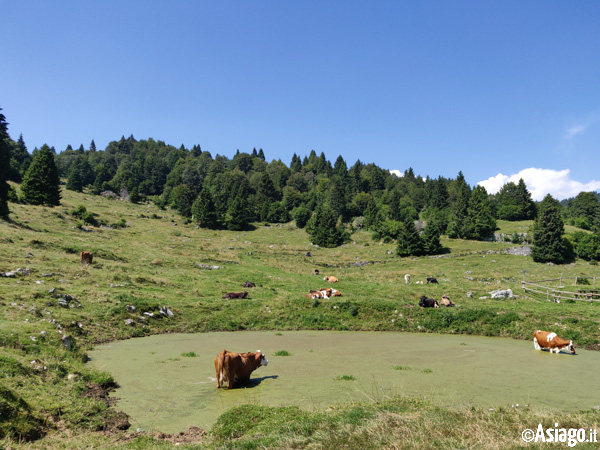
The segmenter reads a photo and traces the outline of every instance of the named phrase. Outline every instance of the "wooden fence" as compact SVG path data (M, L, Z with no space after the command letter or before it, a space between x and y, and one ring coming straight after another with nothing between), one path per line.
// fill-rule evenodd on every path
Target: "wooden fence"
M561 277L556 279L538 280L534 282L522 281L522 287L525 293L531 292L539 295L546 296L547 300L556 302L564 300L589 301L589 302L600 301L600 289L596 288L596 283L597 277ZM574 280L573 286L563 286L563 281ZM539 283L555 283L558 282L558 287L553 287ZM578 280L587 279L588 283L589 284L578 284ZM588 280L592 281L591 285Z

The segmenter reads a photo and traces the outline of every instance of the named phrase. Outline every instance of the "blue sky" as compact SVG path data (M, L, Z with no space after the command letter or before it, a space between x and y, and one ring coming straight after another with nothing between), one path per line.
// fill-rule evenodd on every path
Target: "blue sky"
M232 157L237 149L248 152L262 147L268 160L279 159L289 165L294 152L303 157L313 150L333 161L341 154L350 167L357 159L391 170L413 169L419 175L455 177L461 169L471 186L481 182L492 192L513 177L523 176L535 199L549 192L560 199L578 194L581 190L600 190L600 25L600 2L593 0L571 2L547 0L515 1L243 1L63 0L0 0L0 41L3 45L0 72L0 102L14 140L22 133L30 151L46 143L61 151L68 145L88 147L93 138L99 150L123 135L159 139L175 146L199 144L204 150Z

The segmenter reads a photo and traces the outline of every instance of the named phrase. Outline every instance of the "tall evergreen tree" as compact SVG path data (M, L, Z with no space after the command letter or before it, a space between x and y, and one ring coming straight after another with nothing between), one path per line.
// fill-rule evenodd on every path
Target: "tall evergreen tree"
M401 223L402 226L399 233L397 240L396 254L401 257L414 256L419 256L424 254L424 244L416 228L412 219L410 219Z
M73 164L70 169L66 185L66 189L78 192L83 192L83 184L79 167L75 164Z
M340 155L339 155L335 162L333 169L333 173L340 176L344 181L348 173L347 165L342 156Z
M440 238L440 232L438 228L435 223L428 223L421 237L423 245L424 254L431 255L435 255L443 253L444 249L441 243Z
M192 212L194 219L202 228L216 228L218 225L216 209L208 187L203 189L202 189L196 200L193 203L191 212Z
M549 193L540 204L537 217L534 222L533 245L531 252L534 261L539 262L547 262L560 263L564 262L568 250L565 245L563 238L564 230L564 224L562 220L560 211L561 205Z
M476 186L472 191L470 200L468 213L469 219L469 229L467 237L470 239L483 240L491 235L496 228L496 221L493 216L489 199L486 189L482 186Z
M310 236L313 243L322 247L331 248L336 247L342 244L348 236L346 231L337 226L338 217L331 207L324 202L317 209L314 215L309 221L306 227L306 231Z
M10 167L11 151L10 136L9 138L7 124L5 117L1 112L3 108L0 108L0 217L5 218L9 216L8 199L9 188L8 181L9 171Z
M92 138L90 145L90 152L95 152L97 151L95 143L93 139Z
M248 215L246 207L247 202L243 194L243 188L240 189L237 194L230 203L225 214L224 222L227 229L233 231L237 231L245 229L248 225Z
M24 177L21 187L21 191L25 202L33 204L41 204L49 206L58 206L61 198L58 171L55 163L53 150L45 144L36 152L34 152L34 157L32 162Z
M12 146L11 155L11 160L10 164L11 168L9 178L12 181L20 183L32 160L32 155L28 151L22 136L22 133L16 143Z
M532 199L530 192L529 192L523 179L521 177L517 185L517 190L516 194L522 206L523 210L523 220L531 220L535 219L537 212L537 208L534 201Z
M296 153L294 153L290 165L290 170L294 173L296 173L300 171L302 167L302 162L299 156L298 157Z
M447 231L450 238L454 238L467 239L469 235L469 230L470 226L468 213L469 207L469 201L471 196L471 192L470 188L466 182L463 174L460 171L457 178L455 181L456 198L451 208L451 216Z

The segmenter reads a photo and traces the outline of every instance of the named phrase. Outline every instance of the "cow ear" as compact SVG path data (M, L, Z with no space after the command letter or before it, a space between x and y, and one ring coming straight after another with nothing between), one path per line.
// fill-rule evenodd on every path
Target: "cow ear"
M257 350L256 353L261 353L261 351L259 350Z

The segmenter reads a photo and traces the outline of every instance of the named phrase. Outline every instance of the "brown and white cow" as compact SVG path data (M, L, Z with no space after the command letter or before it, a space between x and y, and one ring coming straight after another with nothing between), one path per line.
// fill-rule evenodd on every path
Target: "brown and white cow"
M450 300L449 296L445 294L441 297L440 303L441 306L451 307L456 306L456 304Z
M244 292L239 292L235 293L235 292L227 293L221 298L225 299L232 299L237 298L244 299L248 297L248 292L246 291Z
M93 254L91 252L87 251L82 251L80 254L80 264L84 264L91 265L92 263L93 258Z
M214 361L216 373L217 387L221 388L226 381L228 384L227 388L232 389L236 381L246 383L250 378L252 372L261 366L267 366L268 361L262 352L258 349L256 352L238 353L231 352L225 349L217 355Z
M341 297L342 293L338 290L331 288L321 288L318 290L310 290L306 297L316 299L328 299L331 297Z
M548 348L550 352L560 353L561 349L565 348L570 351L571 354L575 354L575 350L573 344L571 340L566 340L559 337L556 333L538 330L533 333L533 338L534 348L537 350L541 350L544 348Z
M339 281L338 278L337 278L333 276L326 276L325 275L324 280L329 282L330 283L334 283Z
M411 276L409 275L411 274L405 274L404 279L405 279L405 283L408 284L410 283Z

